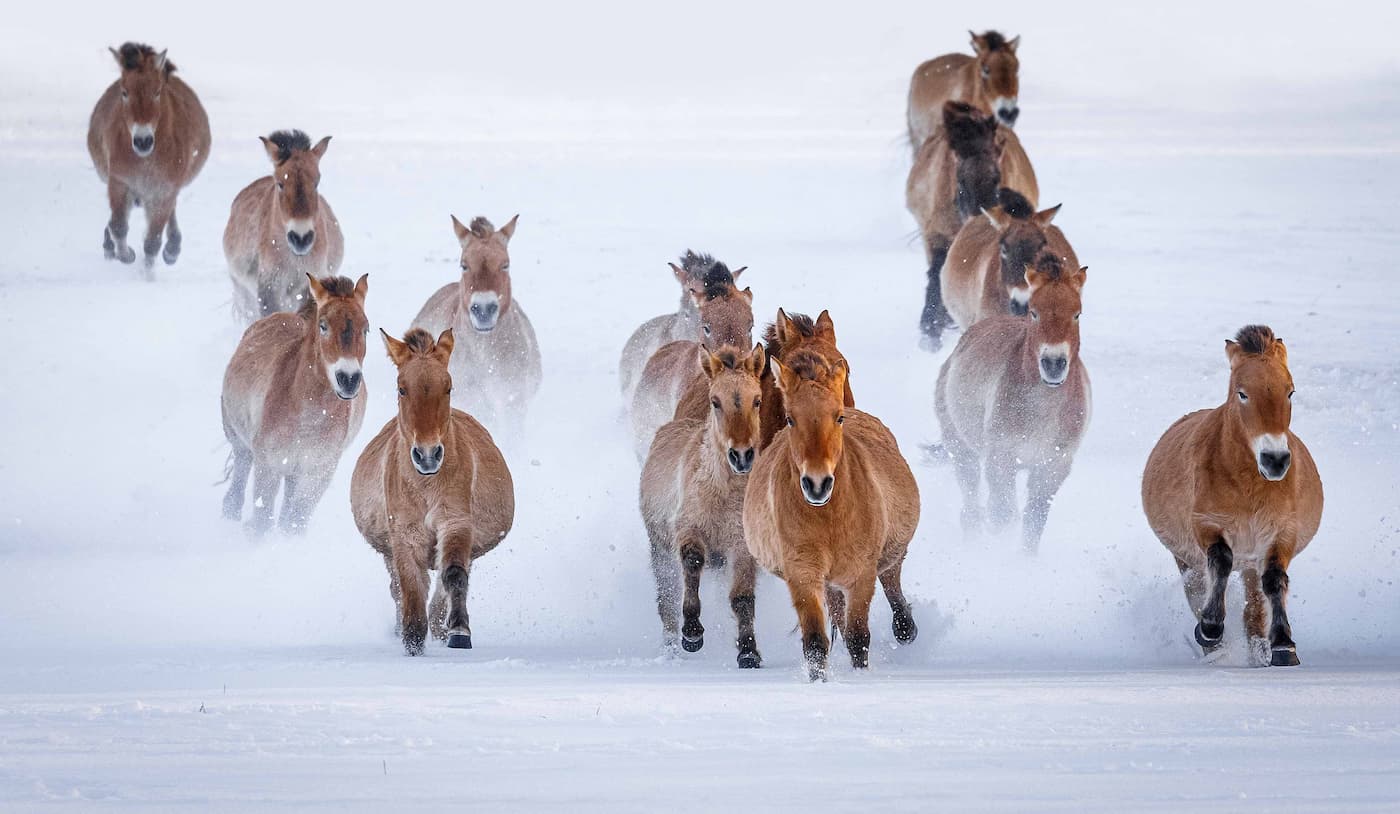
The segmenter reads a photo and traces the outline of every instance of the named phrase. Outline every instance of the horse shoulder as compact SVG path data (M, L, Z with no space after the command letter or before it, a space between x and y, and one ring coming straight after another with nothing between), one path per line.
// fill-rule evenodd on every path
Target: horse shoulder
M424 329L436 336L446 329L455 325L458 311L460 282L452 282L441 287L430 296L411 323L411 327ZM469 335L455 335L457 343L463 343Z

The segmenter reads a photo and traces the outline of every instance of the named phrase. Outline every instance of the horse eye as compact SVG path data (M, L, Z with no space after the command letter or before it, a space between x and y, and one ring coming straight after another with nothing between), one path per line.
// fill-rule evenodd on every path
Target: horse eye
M981 70L981 74L984 79L989 78L990 74L990 69L986 66L982 66Z
M790 427L794 426L794 421L790 415L785 417L786 425Z
M1039 321L1039 316L1038 311L1032 309L1029 311L1031 318L1032 316L1033 321Z
M406 388L402 386L398 388L398 393L400 397L406 396Z
M319 324L319 328L322 335L327 335L329 330L326 321L322 320Z
M845 416L843 415L838 415L836 418L836 422L839 426L844 424Z
M1076 313L1074 316L1074 322L1078 322L1080 318L1081 313Z
M129 99L129 95L127 90L123 89L121 92L121 97L124 102Z
M281 190L284 189L284 183L281 181L277 181L276 184L277 189Z
M719 400L716 398L712 398L711 402L713 409L719 410L721 406Z
M711 333L711 327L708 323L703 326L703 331L706 336L709 336Z
M161 94L159 91L154 94L154 99L155 101L159 101L161 96Z
M1296 391L1290 390L1287 397L1291 402L1293 398Z
M1243 403L1248 401L1248 397L1243 390L1237 390L1237 396L1240 402Z
M761 405L761 398L757 397L754 399L753 406L757 410Z

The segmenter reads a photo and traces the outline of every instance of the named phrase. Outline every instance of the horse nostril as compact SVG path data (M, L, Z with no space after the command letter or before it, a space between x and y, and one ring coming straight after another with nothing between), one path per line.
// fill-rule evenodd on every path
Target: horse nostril
M746 469L751 467L753 463L755 455L755 450L752 447L745 452L743 457L745 466Z
M828 475L823 480L820 487L821 491L821 494L825 495L830 491L834 483L834 476Z
M803 475L800 480L800 484L804 492L810 495L815 491L815 484L810 477Z
M727 455L732 468L738 471L742 471L742 460L737 450L733 448L729 448Z
M1066 357L1042 357L1041 362L1042 371L1048 379L1057 380L1063 376L1067 367L1068 361Z
M1264 452L1259 455L1261 467L1267 471L1267 473L1280 476L1288 471L1291 461L1291 453L1287 451L1281 452Z
M140 153L147 153L153 148L154 140L153 135L143 135L133 137L132 143L135 150Z

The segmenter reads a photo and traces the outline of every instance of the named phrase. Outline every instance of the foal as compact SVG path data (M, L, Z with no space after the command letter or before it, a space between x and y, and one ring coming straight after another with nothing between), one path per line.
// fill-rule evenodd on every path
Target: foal
M1036 213L1025 198L1009 188L1003 188L999 195L1000 206L985 211L964 224L949 249L940 278L942 301L953 321L964 329L983 319L1000 314L1025 315L1029 292L1023 270L1041 254L1047 252L1067 267L1079 268L1078 257L1060 229L1051 224L1060 205Z
M232 446L230 482L222 507L225 518L240 520L250 469L253 473L255 502L247 527L260 534L272 525L273 505L281 482L286 481L279 527L285 532L304 531L310 515L328 487L340 457L363 423L366 400L361 374L368 323L363 310L367 288L367 274L353 284L345 277L307 278L311 296L298 314L278 313L257 321L245 332L225 372L221 402L225 435Z
M343 235L333 211L318 191L320 176L319 162L328 149L329 135L313 146L306 134L299 130L279 131L261 139L274 172L251 183L235 197L222 241L234 292L234 310L247 321L276 312L297 310L306 296L305 277L324 278L335 274L342 264L344 249Z
M452 224L461 248L460 280L447 284L429 298L412 324L433 334L451 328L456 338L449 366L455 383L452 402L510 441L522 435L526 410L542 384L542 365L540 351L531 322L512 293L509 246L516 227L518 214L498 230L485 217L477 217L466 227L453 215Z
M625 405L630 405L643 369L648 359L662 346L672 341L689 340L703 340L698 309L690 291L703 289L705 272L714 264L713 258L688 250L680 257L681 265L668 264L681 289L680 302L676 312L653 317L636 329L626 342L619 361L619 379ZM741 268L730 273L736 281L745 268Z
M681 396L697 374L694 361L702 343L694 340L679 340L664 345L647 360L631 405L631 416L635 451L639 461L644 461L656 431L673 418ZM726 265L707 256L701 258L709 261L701 286L689 292L698 311L701 334L705 345L749 347L753 327L752 292L748 287L740 291Z
M472 647L466 600L471 562L495 548L511 529L514 515L513 481L504 459L486 429L472 417L449 406L453 382L448 366L454 343L452 329L445 330L436 342L423 329L411 329L401 342L382 332L389 356L398 369L398 412L363 450L352 476L351 501L355 523L368 543L384 558L406 654L421 656L430 624L434 636L454 648ZM428 569L438 570L438 584L429 609L427 599Z
M176 69L163 50L157 53L149 46L130 42L111 50L122 74L100 97L91 115L87 146L100 179L107 184L110 212L103 239L104 257L132 264L136 252L127 244L129 212L134 205L146 208L147 231L144 243L144 269L149 277L158 251L167 265L174 265L180 253L182 241L175 214L178 191L192 182L207 161L211 140L207 115L194 91L174 73ZM162 252L162 231L166 236Z
M1029 553L1037 550L1053 499L1069 473L1074 454L1085 432L1091 411L1089 375L1079 357L1081 296L1088 269L1065 272L1057 259L1043 254L1035 268L1027 267L1025 277L1031 292L1028 304L1029 319L1007 315L992 316L969 327L941 369L936 386L935 401L947 451L953 459L964 498L961 522L970 536L982 523L977 499L984 465L989 491L988 511L993 528L1002 528L1013 519L1016 470L1029 468L1028 497L1024 512L1023 543Z
M700 576L707 562L729 562L732 567L730 603L738 624L738 666L755 669L762 663L753 632L756 565L744 544L742 518L744 492L759 440L760 378L766 363L763 349L756 345L751 354L735 347L723 347L716 353L700 349L700 368L708 385L709 415L702 419L679 418L658 429L640 476L640 507L651 545L651 562L657 585L657 602L666 646L674 650L678 637L678 611L684 611L684 626L679 629L679 644L690 653L703 647L699 592ZM680 597L682 572L684 599Z
M902 564L919 519L919 494L915 480L890 431L877 418L842 404L848 367L809 351L795 353L789 361L768 360L783 398L786 426L758 458L745 492L743 520L746 545L759 564L786 580L803 634L803 650L810 679L825 678L829 647L822 599L833 587L843 594L844 604L843 635L854 667L867 667L870 638L868 613L878 577L894 611L893 632L900 643L912 641L918 633L900 582Z
M1019 62L1016 52L1020 36L1008 40L998 32L989 30L980 35L970 32L974 55L948 54L926 61L917 68L912 77L908 96L907 121L911 147L916 152L936 128L938 112L945 102L958 100L968 102L985 114L995 114L1004 126L1013 128L1018 118Z
M1142 505L1154 533L1175 558L1191 609L1198 619L1194 637L1207 653L1220 647L1224 628L1226 584L1231 570L1240 570L1246 591L1244 618L1252 659L1259 665L1292 666L1299 664L1285 607L1289 585L1288 567L1293 557L1305 548L1319 529L1324 496L1318 470L1305 444L1289 430L1294 389L1283 342L1266 326L1250 325L1225 344L1230 367L1229 392L1222 406L1189 414L1173 424L1160 439L1148 459L1142 482Z
M995 116L985 116L966 103L949 102L943 106L943 122L920 149L906 183L906 206L918 223L926 251L928 282L921 323L927 348L937 349L942 329L951 322L942 302L940 275L950 244L964 223L998 204L999 188L1006 186L1023 195L1034 208L1039 194L1033 170L1013 131L997 126Z

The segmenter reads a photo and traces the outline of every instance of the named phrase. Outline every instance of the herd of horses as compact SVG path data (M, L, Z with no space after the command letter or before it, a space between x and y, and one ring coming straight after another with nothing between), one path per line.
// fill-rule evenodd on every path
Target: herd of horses
M856 668L869 663L869 610L878 583L890 605L894 640L912 642L919 632L900 575L920 518L919 485L893 434L877 417L856 408L851 369L828 311L813 318L780 309L756 343L752 291L719 259L689 250L670 269L681 291L678 308L641 324L623 347L618 374L641 470L639 495L666 649L694 651L704 646L699 585L706 568L729 568L739 667L762 665L754 632L755 588L760 566L787 583L810 679L825 678L833 640L842 639ZM952 463L963 495L962 526L969 536L1016 520L1016 474L1028 471L1021 539L1034 552L1090 419L1092 387L1080 351L1079 323L1087 271L1054 220L1060 206L1040 210L1036 173L1013 127L1020 116L1018 41L990 31L972 36L973 54L948 54L918 66L910 84L906 122L914 156L905 198L924 238L928 276L921 326L924 346L937 350L947 329L961 331L932 388L943 440L932 448ZM401 338L379 331L397 373L398 411L358 455L349 496L356 525L385 564L404 650L420 655L430 634L453 648L472 647L466 598L472 561L498 546L513 526L515 495L510 469L493 436L517 436L542 380L539 346L529 319L511 291L510 247L517 223L452 218L462 273L431 296ZM364 419L368 279L339 276L345 250L339 222L317 187L329 141L288 129L261 139L273 172L250 183L233 201L223 240L237 317L249 324L226 368L220 407L230 454L224 515L240 521L252 478L251 531L303 531ZM1305 445L1289 430L1293 389L1283 342L1264 326L1250 325L1226 343L1230 387L1223 405L1189 414L1168 428L1146 463L1141 496L1151 528L1176 560L1205 653L1222 646L1228 575L1239 570L1246 589L1245 625L1252 662L1277 665L1298 664L1286 610L1289 562L1317 533L1322 509L1321 479ZM107 258L136 262L127 240L130 209L146 209L143 269L179 259L176 194L199 174L210 149L209 118L164 52L130 42L112 51L121 72L92 113L88 146L112 208L102 241Z

